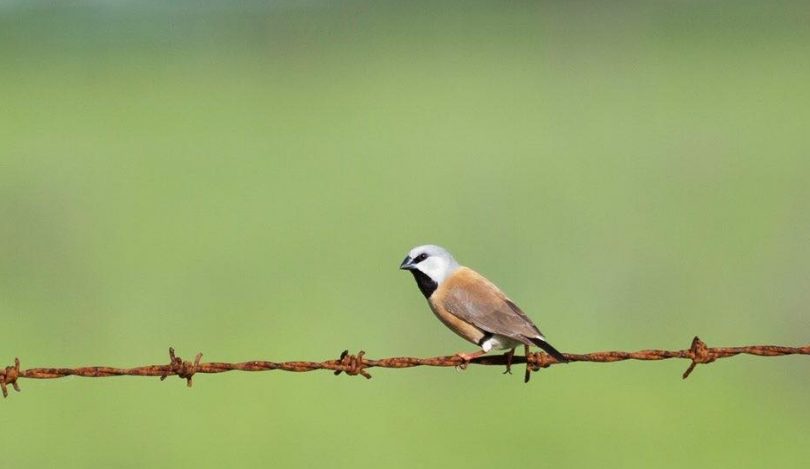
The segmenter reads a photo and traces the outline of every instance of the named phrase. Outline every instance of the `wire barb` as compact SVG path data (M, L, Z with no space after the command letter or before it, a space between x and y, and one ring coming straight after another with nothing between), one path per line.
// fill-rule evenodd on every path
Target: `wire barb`
M270 361L251 361L235 363L213 362L201 363L202 354L198 353L192 363L176 356L174 348L169 348L170 364L149 365L132 368L118 368L103 366L94 366L74 368L34 368L21 370L19 359L15 359L15 365L0 369L0 384L4 397L8 395L8 385L19 391L18 380L22 378L33 379L51 379L73 376L98 378L116 376L156 376L162 379L174 375L187 381L187 386L191 387L193 375L201 373L210 374L232 371L254 372L276 370L294 372L308 372L318 370L332 370L336 376L344 372L350 376L358 375L371 379L367 369L374 367L398 369L421 366L448 367L466 366L470 364L492 366L505 366L508 362L512 365L527 363L527 373L561 363L544 352L527 353L522 356L494 355L479 356L467 361L456 355L425 358L411 357L395 357L379 359L367 359L363 350L353 356L345 349L339 358L320 362L302 361L274 362ZM766 357L793 355L810 355L810 344L797 347L770 345L757 345L734 347L709 347L696 336L689 349L679 350L642 350L633 352L615 351L594 352L585 354L565 353L568 363L579 362L605 363L629 360L654 361L670 359L687 359L691 361L689 368L682 375L687 378L697 365L711 363L719 359L744 354Z
M363 357L366 353L364 351L360 351L356 356L349 354L348 350L344 350L341 354L338 361L340 367L334 373L335 377L343 372L351 376L361 375L367 379L371 379L371 375L363 369L366 367Z
M175 351L173 347L169 348L170 363L166 372L159 377L161 381L165 380L168 376L173 374L182 379L187 379L187 387L192 387L192 379L200 365L200 361L202 357L202 353L198 353L195 357L194 362L184 361L175 355Z
M17 382L17 380L20 375L20 362L19 358L15 358L15 362L14 366L8 366L2 371L0 371L0 387L4 398L8 397L8 391L7 386L11 385L16 392L20 392L21 390Z
M692 362L682 376L685 380L692 372L698 364L707 364L715 361L719 357L697 336L695 336L692 341L689 351Z

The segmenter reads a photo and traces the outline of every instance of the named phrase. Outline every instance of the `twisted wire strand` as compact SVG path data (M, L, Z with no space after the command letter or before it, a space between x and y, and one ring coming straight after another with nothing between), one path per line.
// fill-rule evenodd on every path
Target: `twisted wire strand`
M318 370L331 370L336 375L343 373L353 376L360 375L370 380L369 368L390 368L397 369L421 366L466 368L468 364L492 366L527 363L527 371L534 371L561 363L544 352L531 353L527 356L494 355L477 357L467 361L458 356L443 356L427 358L407 357L395 357L379 359L367 359L363 350L355 355L344 351L338 359L319 362L305 361L274 362L270 361L249 361L236 363L218 362L201 362L202 354L198 353L193 361L186 361L176 356L174 348L169 348L169 364L122 368L95 366L72 368L40 368L20 369L20 359L15 359L14 365L0 369L0 386L4 397L8 397L8 386L19 392L18 379L52 379L70 376L90 377L133 376L155 376L163 380L171 375L187 380L187 385L191 387L193 376L198 373L211 374L233 371L254 372L276 370L295 372L306 372ZM608 351L583 354L563 353L569 362L584 362L607 363L628 360L650 361L672 359L688 359L692 362L681 377L687 378L698 364L707 364L719 359L744 354L767 357L790 355L810 355L810 344L797 347L770 345L757 345L733 347L709 347L696 336L688 349L670 351L653 349L632 352Z

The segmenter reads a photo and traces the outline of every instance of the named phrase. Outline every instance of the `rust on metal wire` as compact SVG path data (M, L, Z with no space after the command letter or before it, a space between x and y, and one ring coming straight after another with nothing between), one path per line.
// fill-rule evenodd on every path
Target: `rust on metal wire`
M372 376L364 369L366 365L363 358L365 354L365 351L360 351L356 356L349 354L348 350L344 350L341 354L338 361L343 368L334 370L334 375L339 375L342 371L351 376L360 375L368 379Z
M15 362L14 366L7 366L0 374L0 389L2 389L2 393L4 398L8 396L8 391L7 386L10 384L16 392L20 392L20 389L17 380L20 375L20 362L19 358L15 358Z
M169 366L171 371L165 371L160 377L161 381L165 380L169 375L175 375L182 379L186 379L188 388L192 386L192 378L199 366L202 357L202 353L197 354L193 363L191 362L185 361L175 355L175 351L173 347L169 347L170 362Z
M15 359L14 365L0 368L0 387L5 398L8 394L8 386L19 392L18 380L22 378L31 379L52 379L70 376L91 377L132 376L155 376L162 380L173 375L185 380L190 388L194 374L211 374L232 371L244 371L248 372L277 370L295 372L306 372L318 370L331 370L336 375L344 373L350 376L362 376L370 380L369 368L408 368L422 366L463 368L470 364L494 366L506 366L510 359L505 354L477 357L468 361L458 356L444 356L428 358L400 357L377 359L366 358L363 350L355 355L344 351L337 360L328 360L321 362L299 361L278 362L264 361L251 361L236 363L214 362L201 363L202 354L198 353L193 361L185 361L176 355L174 349L169 348L170 363L162 365L150 365L132 368L119 368L100 366L72 368L35 368L20 370L20 359ZM628 360L645 360L687 359L692 362L681 377L687 378L698 364L708 364L716 360L742 354L770 357L788 355L810 355L810 345L795 347L764 345L733 347L709 347L696 336L688 349L670 351L666 350L644 350L633 352L611 351L582 354L564 353L569 362L587 362L604 363ZM522 356L511 357L511 364L525 363L533 371L559 364L554 358L542 351Z

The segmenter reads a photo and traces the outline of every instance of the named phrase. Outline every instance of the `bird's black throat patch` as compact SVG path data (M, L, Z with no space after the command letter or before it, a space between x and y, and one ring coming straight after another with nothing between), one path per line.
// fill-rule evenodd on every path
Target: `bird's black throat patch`
M432 294L438 287L438 284L425 273L417 269L409 270L413 275L418 286L423 295L428 299Z

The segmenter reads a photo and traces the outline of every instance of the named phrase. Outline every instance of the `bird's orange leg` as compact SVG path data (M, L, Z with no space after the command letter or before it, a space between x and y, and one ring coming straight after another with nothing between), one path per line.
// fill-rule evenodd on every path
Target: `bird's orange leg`
M503 354L506 358L506 369L504 373L502 374L511 374L511 366L515 351L515 348L512 348L511 350Z
M468 362L475 358L476 358L485 354L486 352L482 350L481 350L471 353L466 353L460 352L455 354L455 356L460 358L466 362Z
M482 350L476 352L470 353L466 353L460 352L455 354L455 356L461 358L464 362L456 366L456 370L465 370L471 360L477 357L484 355L486 352Z

